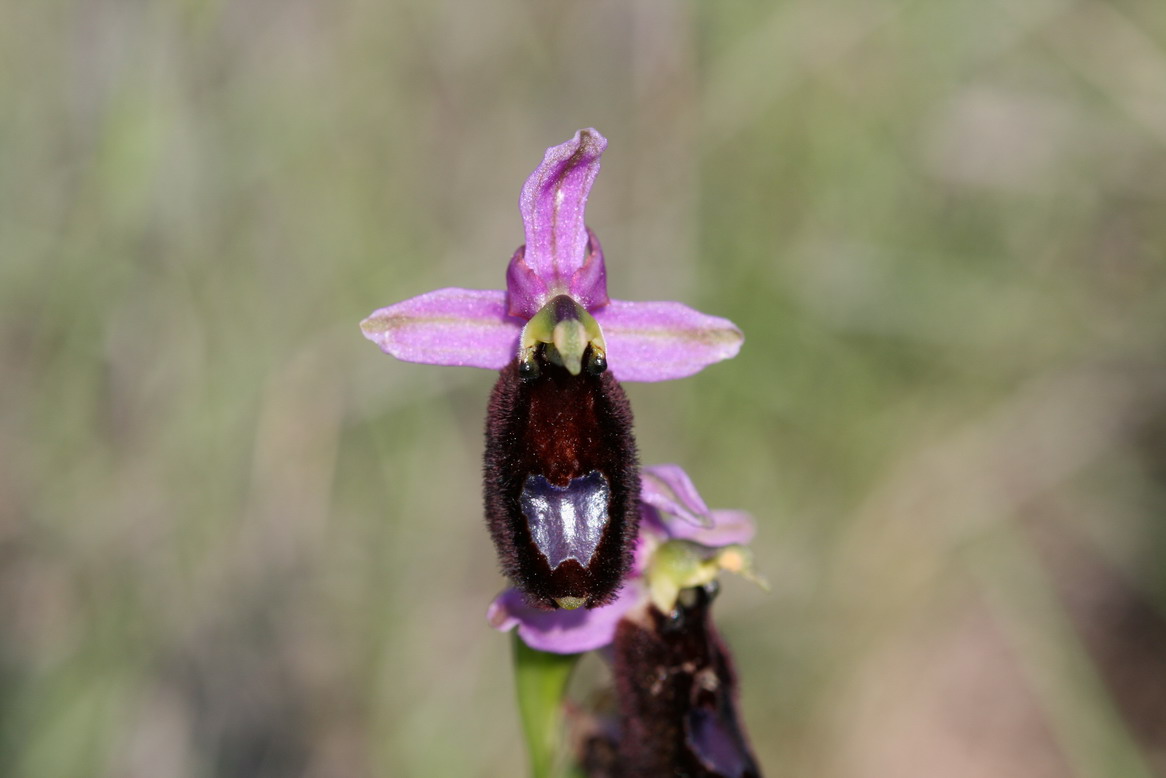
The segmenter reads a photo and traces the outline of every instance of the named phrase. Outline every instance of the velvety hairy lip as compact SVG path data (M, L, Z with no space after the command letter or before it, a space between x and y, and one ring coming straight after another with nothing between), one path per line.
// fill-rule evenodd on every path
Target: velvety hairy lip
M644 466L639 509L641 518L632 564L614 600L601 607L571 611L546 609L531 604L519 589L509 589L500 594L488 608L487 618L491 626L502 631L514 629L528 646L542 651L565 654L578 653L611 645L619 622L648 606L651 596L646 574L662 545L678 540L699 545L710 552L750 542L756 529L750 514L737 510L709 509L685 471L676 464ZM699 739L716 732L706 722L694 721L694 736Z
M632 561L632 550L639 525L639 474L630 407L621 386L610 373L572 375L564 368L542 360L537 378L522 379L517 361L501 371L487 411L484 494L487 521L505 574L536 606L545 608L601 606L613 600Z

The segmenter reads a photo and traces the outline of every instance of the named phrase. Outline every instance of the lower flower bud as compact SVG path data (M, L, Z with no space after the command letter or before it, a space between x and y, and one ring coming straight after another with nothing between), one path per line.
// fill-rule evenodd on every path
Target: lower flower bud
M709 608L717 586L716 582L682 591L674 609L667 615L650 606L643 621L624 619L616 629L612 659L620 717L620 733L615 748L619 759L593 774L613 777L683 775L695 778L760 778L761 773L750 748L736 708L737 682L726 647L713 626Z

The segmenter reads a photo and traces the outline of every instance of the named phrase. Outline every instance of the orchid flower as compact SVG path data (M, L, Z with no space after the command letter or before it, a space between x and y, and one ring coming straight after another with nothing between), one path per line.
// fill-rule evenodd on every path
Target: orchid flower
M391 355L409 361L501 370L489 406L486 440L484 490L487 522L504 571L536 607L569 610L600 607L614 600L629 567L638 527L639 484L631 410L619 381L657 381L687 376L737 353L744 338L729 320L700 313L678 302L625 302L608 298L604 257L598 240L584 223L585 205L608 141L594 129L583 129L565 144L551 147L523 187L519 202L527 241L509 261L505 290L440 289L373 312L361 325L365 335Z
M690 376L712 363L735 356L744 340L740 330L727 319L703 314L677 302L631 302L608 299L604 255L598 239L584 224L585 205L608 141L594 129L582 129L568 142L547 149L544 159L523 186L519 202L527 242L513 254L506 272L506 290L439 289L378 310L362 322L363 333L386 353L405 361L500 370L517 358L528 367L538 346L552 346L572 374L579 374L585 349L591 345L594 359L605 361L619 381L659 381Z
M625 764L610 775L685 774L744 778L759 775L736 714L735 683L727 650L714 631L708 610L721 569L750 575L748 543L754 530L751 518L742 512L709 510L682 469L672 464L639 470L630 406L619 381L661 381L689 376L738 352L744 337L731 321L694 310L678 302L627 302L608 298L603 250L584 220L585 206L608 141L594 129L583 129L565 143L550 148L523 187L519 201L526 241L509 260L505 290L438 289L376 311L361 323L364 334L386 353L406 361L499 370L487 411L483 485L486 520L504 571L514 585L490 605L489 622L500 630L516 629L516 680L534 775L549 775L555 756L558 709L574 660L581 651L607 647L617 679L622 735L606 742ZM660 680L662 694L640 688L645 672Z

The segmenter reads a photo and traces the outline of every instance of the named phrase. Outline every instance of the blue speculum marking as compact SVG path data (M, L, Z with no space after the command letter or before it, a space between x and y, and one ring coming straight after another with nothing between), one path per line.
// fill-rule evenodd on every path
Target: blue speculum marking
M609 521L608 509L610 490L607 480L599 471L592 471L586 475L573 479L565 486L561 487L551 483L541 475L527 476L519 499L522 512L526 518L534 544L548 561L552 571L571 558L584 567L589 566Z

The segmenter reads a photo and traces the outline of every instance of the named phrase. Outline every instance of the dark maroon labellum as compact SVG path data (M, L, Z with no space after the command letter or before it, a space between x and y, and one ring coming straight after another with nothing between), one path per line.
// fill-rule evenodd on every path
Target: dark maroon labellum
M606 751L617 759L603 759L603 743L591 744L593 761L601 763L591 774L617 777L682 775L697 778L760 778L760 770L749 746L736 709L737 682L728 651L714 628L710 614L710 603L716 592L716 584L684 590L674 612L666 615L650 607L646 625L624 620L618 625L613 646L613 667L620 712L620 731L617 743L607 743Z
M633 545L638 529L639 478L630 407L621 386L590 351L583 362L586 368L577 376L539 356L534 364L515 361L502 370L493 391L487 417L484 485L486 517L504 572L533 603L546 607L594 607L612 601L631 563Z

